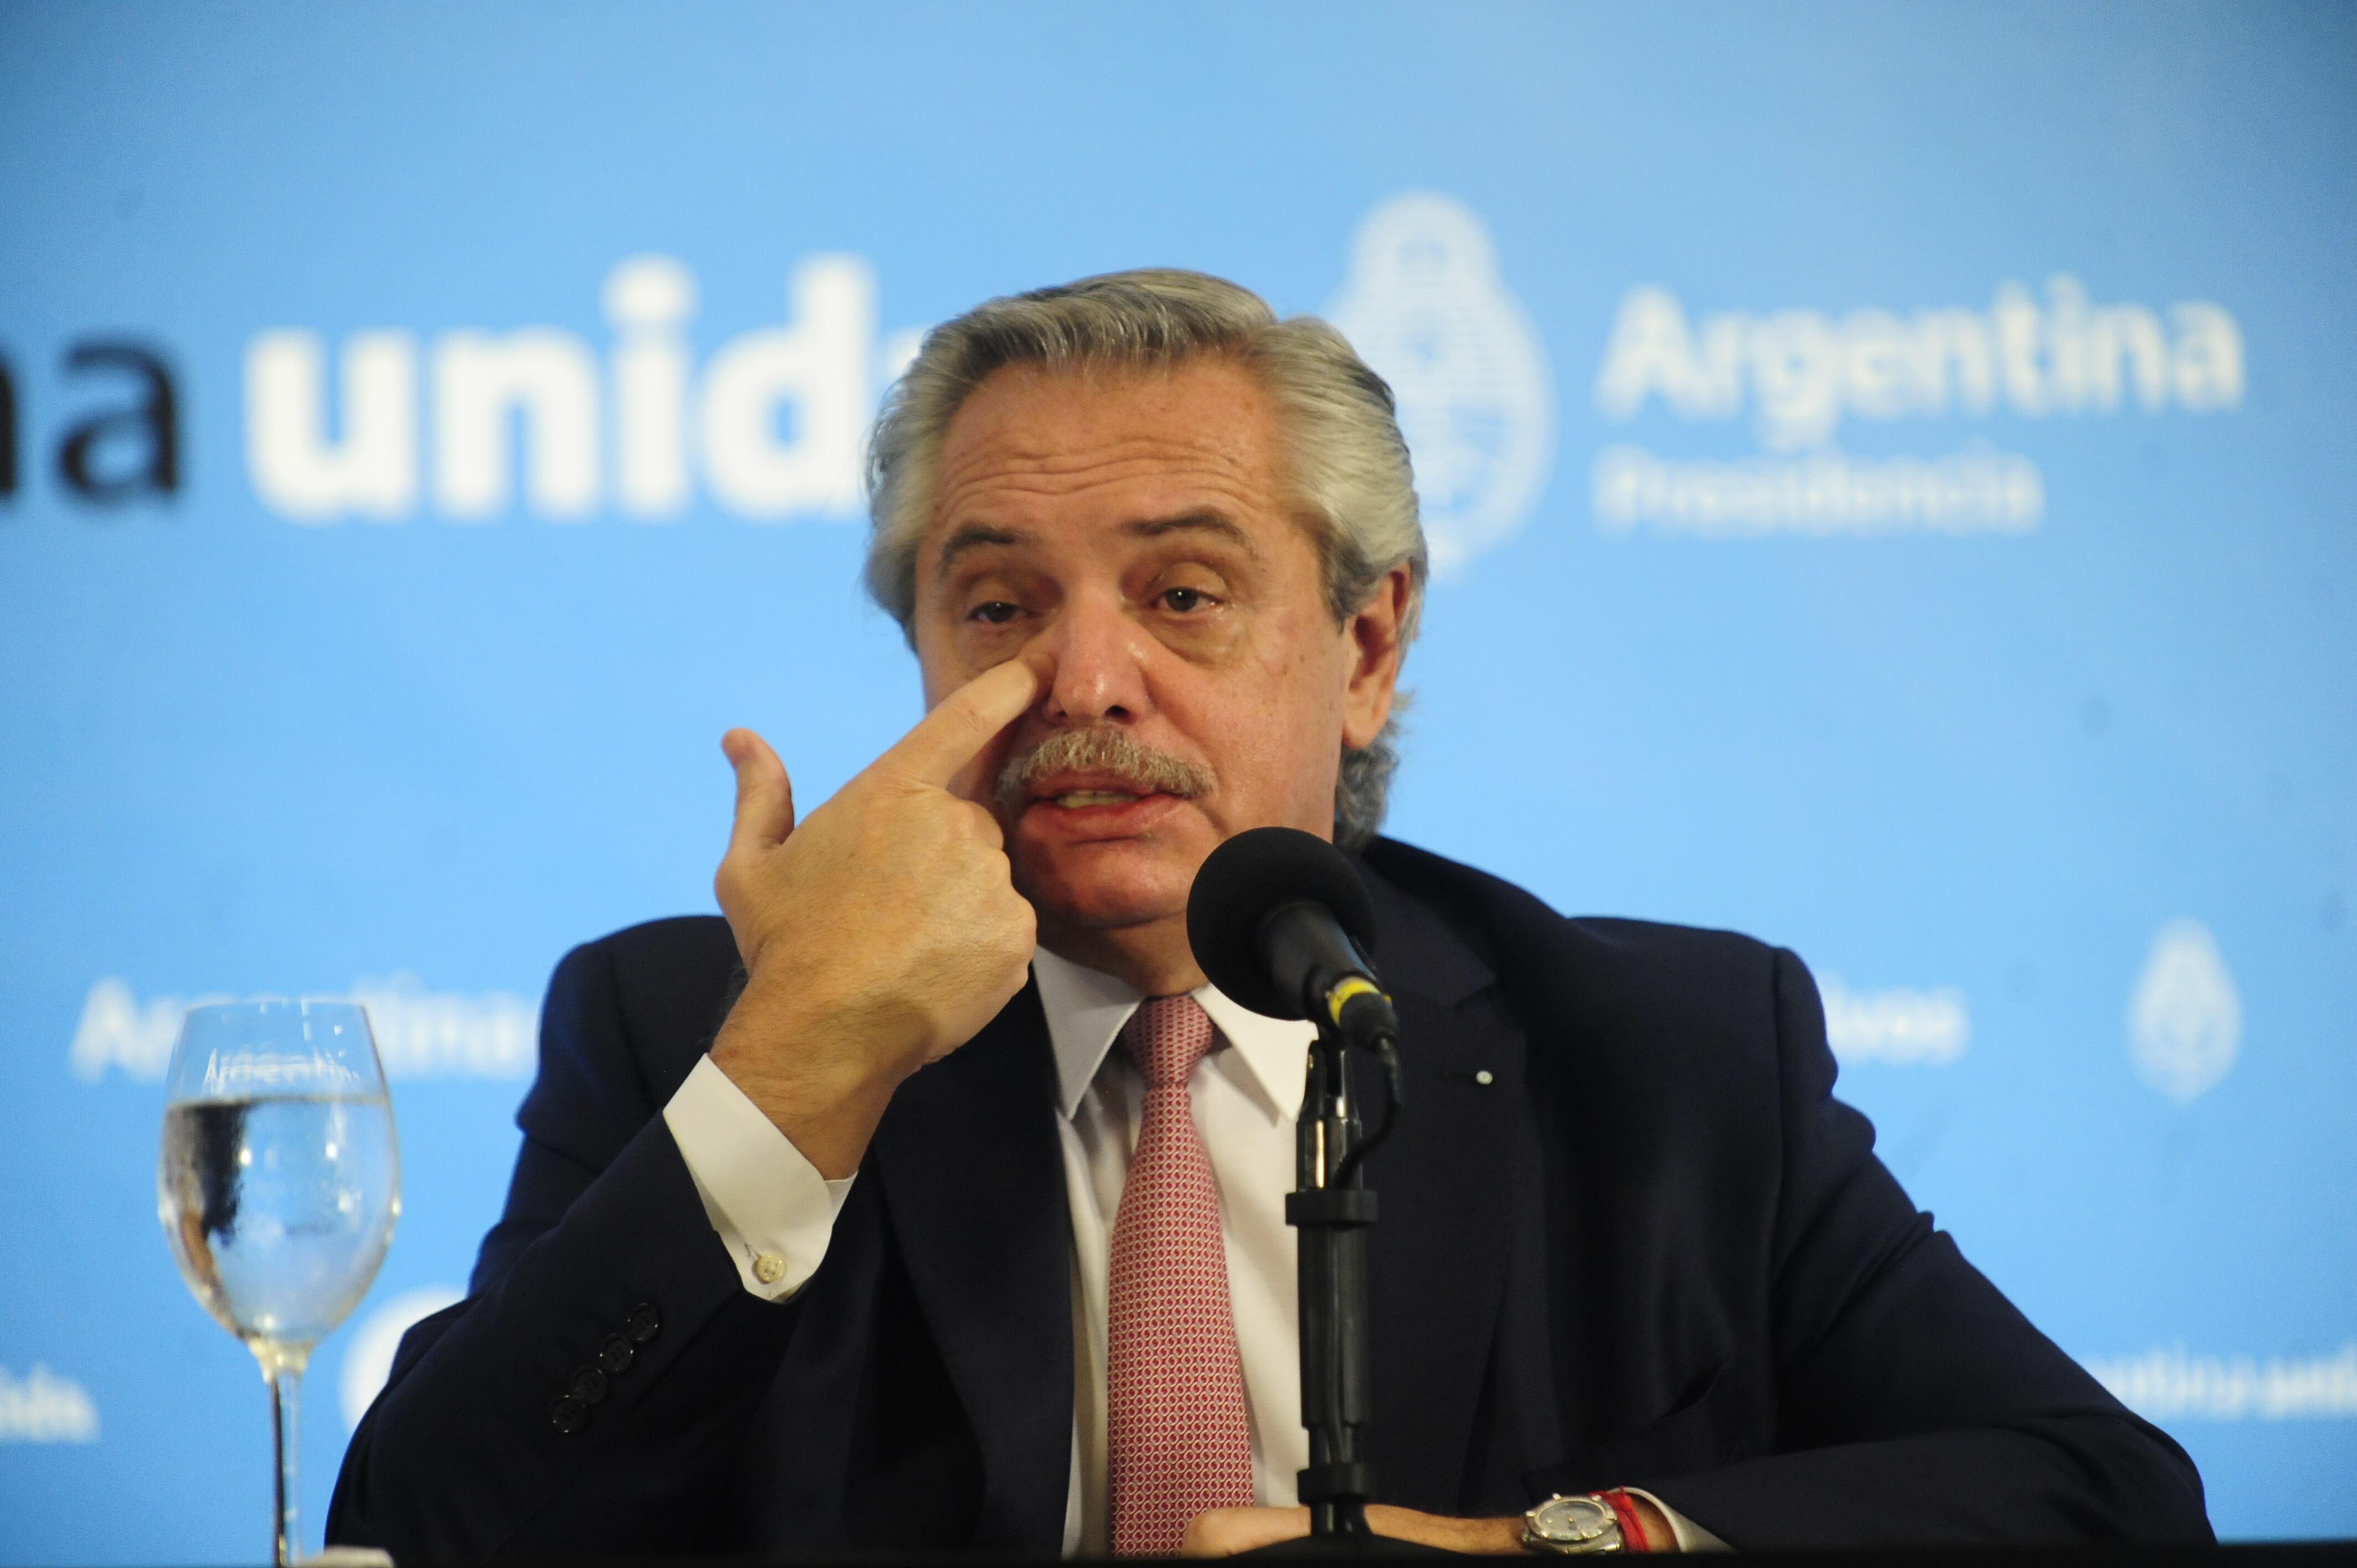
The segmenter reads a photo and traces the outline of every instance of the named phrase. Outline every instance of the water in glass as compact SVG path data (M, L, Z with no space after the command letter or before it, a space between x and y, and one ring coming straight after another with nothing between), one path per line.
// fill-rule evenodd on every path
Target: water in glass
M387 1249L399 1207L398 1157L391 1110L364 1013L350 1003L264 1000L190 1009L170 1069L157 1180L159 1218L184 1280L210 1314L253 1351L271 1391L278 1467L273 1556L279 1568L289 1568L301 1550L296 1510L296 1423L300 1377L314 1345L344 1319L368 1290Z

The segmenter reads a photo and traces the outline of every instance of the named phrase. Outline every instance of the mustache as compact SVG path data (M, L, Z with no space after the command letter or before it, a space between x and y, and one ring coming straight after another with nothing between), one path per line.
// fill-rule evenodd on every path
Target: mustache
M1026 802L1038 781L1059 773L1080 772L1108 775L1144 792L1191 798L1209 792L1217 780L1210 768L1171 753L1139 742L1124 730L1103 726L1057 732L1028 751L1008 758L996 781L996 797L1001 806L1011 810Z

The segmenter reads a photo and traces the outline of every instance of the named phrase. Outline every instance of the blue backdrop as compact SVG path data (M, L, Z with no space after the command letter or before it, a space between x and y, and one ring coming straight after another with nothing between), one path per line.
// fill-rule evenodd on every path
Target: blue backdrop
M917 682L893 626L856 594L857 429L918 329L989 295L1129 264L1204 267L1339 321L1398 386L1439 559L1393 832L1524 881L1560 908L1735 927L1798 948L1825 987L1846 1093L1875 1117L1892 1168L2040 1324L2196 1455L2226 1535L2357 1533L2357 10L2142 3L2117 5L901 7L0 5L0 1562L195 1563L258 1555L267 1510L265 1403L253 1365L182 1290L152 1218L160 1074L179 1006L208 993L360 992L393 1072L407 1207L376 1290L315 1360L303 1445L312 1543L342 1444L402 1323L448 1297L501 1196L542 981L568 944L642 918L705 908L730 807L721 730L759 725L817 800L913 720Z

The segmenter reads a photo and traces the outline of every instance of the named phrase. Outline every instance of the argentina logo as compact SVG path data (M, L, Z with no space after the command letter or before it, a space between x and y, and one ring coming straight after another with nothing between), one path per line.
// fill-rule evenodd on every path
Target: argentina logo
M1536 327L1499 275L1491 238L1478 216L1449 197L1413 191L1392 197L1367 215L1354 239L1347 279L1327 316L1394 391L1401 429L1409 447L1433 569L1441 575L1511 539L1524 522L1551 472L1556 409L1551 373Z
M2097 302L2078 277L2061 272L2050 277L2042 303L2018 279L1998 284L1986 310L1957 306L1902 311L1868 305L1835 317L1809 307L1691 316L1676 294L1652 284L1629 290L1620 302L1592 392L1597 411L1610 423L1631 424L1651 412L1692 424L1730 422L1749 413L1760 451L1735 456L1664 456L1627 442L1599 452L1592 470L1593 513L1605 532L1623 535L1638 528L1709 538L1873 536L1910 533L2024 535L2041 525L2047 506L2044 475L2028 455L1998 450L1976 434L1948 453L1847 454L1837 442L1846 421L1868 424L1911 421L1945 432L1986 422L2228 413L2242 405L2245 382L2243 333L2233 315L2210 300L2182 300L2164 310L2130 301Z

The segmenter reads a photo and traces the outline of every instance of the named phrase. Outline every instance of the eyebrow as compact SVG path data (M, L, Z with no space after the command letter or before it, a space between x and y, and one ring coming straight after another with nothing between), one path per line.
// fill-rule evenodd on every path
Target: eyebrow
M1258 555L1248 534L1237 522L1216 510L1199 509L1163 518L1139 520L1122 524L1122 532L1134 538L1151 539L1182 532L1202 532L1222 538L1240 547L1247 555ZM1020 546L1036 542L1036 536L1024 531L975 521L959 526L944 541L935 569L936 581L946 579L958 558L975 548Z
M1256 553L1245 531L1232 520L1216 510L1200 509L1167 518L1137 521L1124 525L1123 532L1135 538L1156 538L1177 532L1200 532L1220 536L1238 545L1248 554Z
M1033 542L1033 536L1019 531L978 523L967 523L954 530L945 541L936 565L936 581L945 579L957 558L971 550L987 546L1012 546Z

